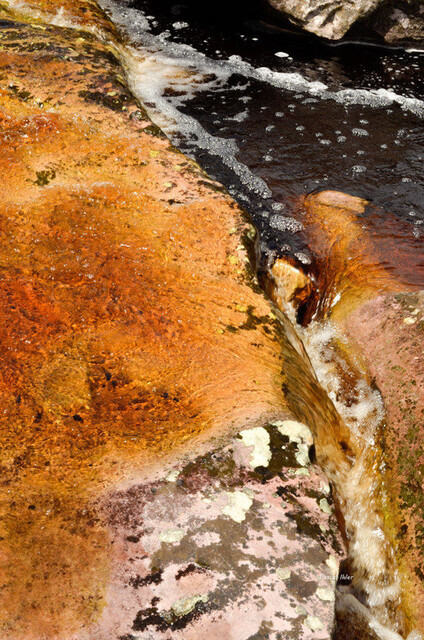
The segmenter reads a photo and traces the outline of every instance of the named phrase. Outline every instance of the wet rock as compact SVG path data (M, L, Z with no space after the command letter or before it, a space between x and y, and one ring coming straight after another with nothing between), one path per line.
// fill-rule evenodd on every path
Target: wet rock
M103 614L92 628L90 637L127 638L133 634L141 640L168 638L190 640L222 638L233 640L293 638L328 639L334 624L335 567L344 552L332 510L322 509L321 501L332 502L327 484L317 468L308 463L281 466L281 446L291 447L295 454L302 441L310 441L311 434L305 426L293 421L283 421L260 428L269 439L259 437L258 428L245 430L224 448L215 450L174 471L181 482L157 479L154 494L148 482L114 493L103 507L114 537L114 555L110 585ZM258 459L258 446L266 450L266 460ZM289 429L292 441L282 435ZM265 468L271 471L265 479L263 474Z
M326 39L339 40L347 33L352 26L358 24L357 32L384 38L388 43L399 42L424 42L424 15L421 1L410 2L399 0L386 2L382 0L358 0L354 2L347 0L281 0L269 0L271 5L287 17L297 26Z
M361 356L382 394L387 417L383 443L386 463L385 479L389 500L387 507L387 519L395 530L398 562L403 578L403 596L410 629L418 627L424 632L424 548L423 529L424 499L424 456L422 447L424 423L424 360L422 347L424 336L424 292L381 296L363 305L347 318L343 327L352 349Z
M348 314L363 303L383 292L399 292L424 288L424 270L418 247L419 241L412 238L410 224L379 208L364 199L336 191L324 191L308 195L299 202L299 213L305 225L305 232L314 251L313 264L311 268L314 287L307 301L304 321L329 317L335 320Z
M421 1L417 1L408 3L396 1L385 4L378 8L374 14L370 17L369 24L373 31L380 35L389 43L415 43L421 45L424 43L424 8Z
M359 198L338 192L328 191L308 196L301 203L305 226L318 268L315 281L316 290L309 299L309 311L305 315L309 322L313 317L317 322L330 320L332 329L331 356L345 363L345 372L335 366L340 385L337 392L340 400L345 393L348 404L355 402L355 384L363 377L370 387L381 392L385 413L378 435L378 446L382 448L382 458L375 460L374 472L376 480L380 469L383 489L381 508L384 513L384 528L393 545L401 578L402 606L405 616L405 632L418 628L424 632L424 549L422 537L424 505L422 444L424 411L423 304L424 272L418 242L414 242L410 229L402 221Z
M248 428L263 429L270 421L301 420L321 439L316 453L338 451L344 428L333 406L320 387L290 323L261 294L252 267L254 229L233 200L194 163L178 152L151 122L126 85L113 30L93 1L1 3L0 42L0 169L2 173L0 317L1 584L0 635L12 639L96 640L112 636L91 629L120 629L123 637L153 637L184 629L221 597L214 586L219 578L224 606L228 587L231 614L219 634L252 615L250 634L270 635L272 623L322 636L331 619L331 606L312 591L317 577L306 571L307 560L316 568L322 538L333 538L319 527L329 519L317 505L315 484L307 489L306 441L291 446L290 435L277 430L247 436ZM240 431L256 469L225 454L217 466L210 439L227 440ZM306 557L296 543L301 560L291 583L270 570L285 569L282 541L298 537L305 543ZM176 584L191 584L166 595L158 587L172 560ZM298 495L276 475L285 464L301 471L292 483L305 489ZM207 544L216 552L221 534L226 536L229 558L191 552ZM245 578L249 589L259 582L250 610L240 599ZM170 469L179 460L192 460L203 452L207 463ZM289 594L293 605L279 619L282 593ZM215 513L216 530L200 523L206 512ZM280 455L265 466L275 441ZM260 509L265 499L270 505L268 521ZM279 521L287 521L287 533L279 532ZM209 497L201 493L202 482L209 486Z

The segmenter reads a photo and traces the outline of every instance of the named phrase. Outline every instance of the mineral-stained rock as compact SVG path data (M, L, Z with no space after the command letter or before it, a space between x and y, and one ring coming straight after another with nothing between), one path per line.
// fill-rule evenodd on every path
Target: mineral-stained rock
M309 299L310 312L305 315L306 319L329 320L338 328L333 343L333 349L342 351L353 362L352 371L360 372L381 391L386 413L384 424L382 445L385 464L383 482L386 499L384 506L387 532L391 532L402 581L402 596L407 629L419 628L424 633L424 547L423 543L424 489L424 459L422 454L424 405L423 313L424 270L419 245L406 224L359 198L337 192L323 192L308 196L300 203L304 222L318 267L315 282L316 292Z
M0 457L2 490L0 500L0 637L24 640L118 640L108 629L125 628L123 638L141 637L128 627L156 619L159 628L197 614L215 602L211 594L227 569L233 585L257 579L269 595L279 582L271 570L281 569L279 588L287 594L280 615L297 620L303 634L331 619L332 603L316 595L317 576L308 578L303 560L301 575L288 580L279 541L295 539L299 527L307 548L310 519L301 515L302 508L317 510L306 483L295 497L292 480L272 480L262 488L247 474L245 483L223 488L220 477L206 483L213 498L217 532L202 526L192 502L206 510L199 491L163 482L164 469L184 454L190 458L217 448L209 440L283 419L299 419L320 435L317 451L337 460L348 435L331 403L320 388L292 328L280 313L278 319L258 288L248 255L253 254L254 230L234 202L194 164L173 148L130 94L117 59L113 31L94 2L16 2L0 2L0 160L2 198L0 216L1 251L0 294ZM276 612L276 590L265 614L260 593L252 609L238 600L230 584L231 615L253 613L252 632L270 637L269 616L293 625ZM225 531L227 558L208 575L208 561L188 555L188 525L199 528L199 549L210 543L219 554L216 536ZM188 571L192 561L198 578L166 599L157 577L163 567L172 583L171 554L177 571ZM288 522L282 499L271 496L281 486L291 497L297 526ZM118 566L123 575L146 582L142 590L132 587L116 583ZM117 539L116 522L130 516L127 540ZM271 506L268 520L260 515L265 495ZM111 495L117 495L114 521L105 517L111 510ZM262 560L245 567L243 558L250 554ZM131 501L131 490L150 499ZM310 550L321 549L319 540L310 540ZM304 462L308 450L305 443L298 453ZM260 527L273 527L269 537ZM94 37L99 28L104 40Z
M353 352L360 354L383 396L387 415L384 439L386 466L385 476L388 495L387 516L388 523L396 532L397 556L404 582L404 601L410 627L418 626L424 632L424 462L423 444L424 434L424 292L394 294L377 297L359 308L344 321L343 327Z
M113 536L115 555L105 611L93 627L90 637L190 640L247 640L251 638L324 639L329 637L333 624L334 590L338 561L343 550L334 517L322 506L331 502L328 486L315 468L305 461L303 466L298 460L301 449L309 440L308 436L292 440L285 434L287 422L283 421L243 432L226 447L215 450L172 472L165 478L117 492L109 499L105 511ZM265 464L255 468L256 447L267 451ZM303 424L290 422L298 427L309 433Z
M366 200L337 191L323 191L308 195L299 202L299 210L310 245L314 251L314 272L315 289L310 298L305 319L309 320L313 316L321 318L330 316L334 319L347 314L364 302L384 292L417 291L424 287L424 268L418 246L420 242L413 239L409 222L381 210Z

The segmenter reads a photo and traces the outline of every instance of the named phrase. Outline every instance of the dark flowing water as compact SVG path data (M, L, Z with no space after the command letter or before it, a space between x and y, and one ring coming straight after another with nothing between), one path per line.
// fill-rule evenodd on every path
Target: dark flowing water
M249 210L261 234L263 255L292 252L307 262L309 254L300 224L291 219L293 198L316 189L337 189L365 198L393 215L391 231L409 255L417 253L424 230L424 184L422 176L424 85L422 76L424 53L414 50L390 49L364 44L323 45L316 40L268 26L253 13L243 20L224 20L222 15L195 11L187 4L159 3L145 0L125 4L138 10L124 14L121 3L119 12L131 41L156 54L163 67L175 67L200 76L196 83L178 82L178 77L166 83L157 68L150 78L155 86L138 88L153 117L159 112L159 123L183 151L196 158L203 167L227 187L232 195ZM421 257L413 261L418 269L424 268ZM168 108L168 119L163 117Z

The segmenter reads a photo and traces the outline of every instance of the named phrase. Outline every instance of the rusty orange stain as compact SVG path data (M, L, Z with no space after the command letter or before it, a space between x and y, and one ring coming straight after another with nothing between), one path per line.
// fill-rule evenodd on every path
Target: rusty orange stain
M381 210L367 200L337 191L324 191L305 196L298 204L309 245L314 252L315 268L315 288L309 303L309 312L305 322L314 314L321 318L328 316L341 318L371 298L385 292L416 291L424 287L424 271L409 226L391 214Z
M2 194L0 213L0 456L2 491L0 502L1 571L0 630L9 638L73 638L101 613L105 600L111 552L110 536L96 505L109 488L155 471L162 459L200 445L204 439L288 412L281 384L283 359L275 316L255 285L245 245L252 229L239 208L201 172L198 166L174 150L164 137L153 137L149 120L123 84L120 67L104 43L55 27L35 28L27 24L3 24L0 63L3 87L0 94L0 163ZM56 8L95 10L93 3L54 3ZM37 3L46 11L53 3Z

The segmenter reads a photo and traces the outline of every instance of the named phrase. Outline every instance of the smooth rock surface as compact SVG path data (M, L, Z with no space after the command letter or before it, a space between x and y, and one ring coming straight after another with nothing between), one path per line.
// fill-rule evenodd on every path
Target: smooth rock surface
M282 639L328 639L334 624L334 594L338 563L343 555L343 546L337 531L337 523L322 505L332 503L327 483L316 467L300 465L296 460L299 444L281 433L284 429L284 422L260 428L272 443L266 447L272 455L267 466L252 466L252 447L244 445L244 439L235 438L228 446L211 452L178 469L171 477L134 486L111 496L104 510L113 534L114 559L105 610L87 638L123 638L181 640L247 640L251 638Z

